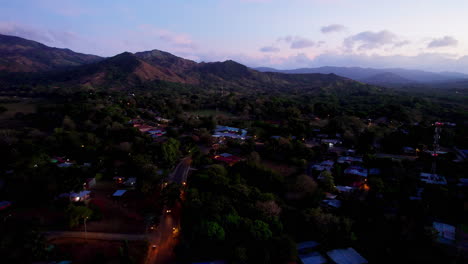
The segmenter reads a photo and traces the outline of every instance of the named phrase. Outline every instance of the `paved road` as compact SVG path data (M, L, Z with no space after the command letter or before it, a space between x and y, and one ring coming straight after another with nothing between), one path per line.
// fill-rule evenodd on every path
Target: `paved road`
M171 208L165 207L161 216L159 224L155 233L149 238L150 246L145 263L149 264L156 263L161 264L170 263L174 263L175 260L174 249L178 241L178 232L180 229L181 205L178 201L175 206ZM182 184L186 182L191 163L192 162L191 158L184 158L176 167L172 173L168 176L167 181L169 183L175 183ZM157 245L156 249L152 249L152 245ZM168 214L167 210L171 210Z
M144 234L128 234L112 233L90 232L84 233L86 232L72 231L50 231L43 234L49 239L66 238L80 238L84 239L86 238L96 240L116 240L120 241L124 240L133 241L138 241L145 240L149 237Z

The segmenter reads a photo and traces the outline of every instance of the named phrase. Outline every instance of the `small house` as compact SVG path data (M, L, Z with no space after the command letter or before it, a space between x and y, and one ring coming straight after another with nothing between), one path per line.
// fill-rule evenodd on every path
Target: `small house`
M323 264L327 263L327 259L318 252L313 252L311 253L300 255L299 256L300 259L303 264Z
M91 191L80 191L82 192L74 193L76 192L71 192L69 195L70 201L75 202L83 202L89 199L90 199L90 197Z
M125 186L131 187L135 187L136 185L136 178L132 177L133 178L128 178L124 183Z
M433 228L438 231L438 236L437 241L441 243L448 244L455 242L455 238L456 230L455 226L450 225L443 223L437 222L433 222Z
M420 175L420 180L428 184L432 184L447 185L447 181L445 177L440 175L428 173L423 173L423 171Z
M327 255L332 259L334 263L339 264L365 264L369 262L363 257L355 250L352 248L348 248L346 249L338 249L332 250L327 252Z
M96 184L96 179L94 178L87 178L84 183L83 186L85 190L86 188L86 190L91 188L95 186Z

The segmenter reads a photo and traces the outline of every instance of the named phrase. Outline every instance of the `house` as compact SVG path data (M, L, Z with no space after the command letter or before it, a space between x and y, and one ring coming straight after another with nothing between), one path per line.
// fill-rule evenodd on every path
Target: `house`
M463 187L468 187L468 178L461 178L459 179L460 183L459 182L458 186Z
M313 250L315 248L321 244L315 241L303 241L305 242L297 243L296 247L298 252L301 253L307 251Z
M437 222L433 222L433 228L437 230L438 234L438 236L437 241L441 243L448 244L454 243L456 238L455 236L456 232L456 228L454 226L443 223Z
M459 162L460 162L468 160L468 150L463 149L459 149L456 147L454 147L455 152L457 159L454 161Z
M323 199L321 203L322 206L334 209L337 209L341 207L342 203L340 200L332 199Z
M417 152L416 151L414 148L406 146L407 147L403 147L402 150L404 154L413 155Z
M4 210L11 206L12 204L11 202L7 201L0 201L0 211Z
M121 197L128 191L126 190L116 190L113 194L112 196L115 197Z
M346 186L336 186L336 189L340 192L341 192L347 193L353 191L357 189L356 187Z
M155 117L155 119L159 122L164 123L168 123L172 121L169 119L164 118L157 116L159 117Z
M355 163L362 163L363 161L364 160L360 157L347 156L343 156L338 158L337 162L341 164L346 163L350 164Z
M349 248L345 249L338 249L332 250L327 252L327 255L332 259L334 263L339 264L364 264L368 263L368 261L352 248Z
M69 162L65 162L57 164L57 167L64 168L68 168L74 165L73 163Z
M215 155L213 158L214 160L219 161L226 163L231 166L238 162L242 160L241 158L228 153L221 153L223 154Z
M133 178L129 178L123 183L125 186L132 187L136 186L136 178L132 177Z
M421 172L420 177L421 177L420 180L428 184L432 184L447 185L447 181L445 177L440 175L428 173L425 173Z
M84 189L89 189L95 186L96 184L96 179L94 178L87 178L83 184Z
M118 177L113 177L113 179L115 182L115 183L119 184L123 184L125 180L125 177L117 176Z
M359 186L363 183L362 182L366 181L367 177L368 177L368 173L367 169L360 166L351 166L344 170L345 175L353 182L353 186Z
M335 147L333 146L338 145L342 143L339 139L322 139L321 142L323 144L325 144L329 146L330 147Z
M318 252L313 252L311 253L300 255L299 256L300 259L303 264L323 264L327 263L327 259L324 257Z
M83 202L89 199L90 197L91 191L82 191L77 193L73 192L70 193L69 196L70 201L75 202Z
M219 138L227 138L245 140L247 137L247 130L243 129L225 126L218 126L220 125L216 126L215 132L212 137Z
M334 162L330 160L326 160L318 164L313 165L312 168L314 170L318 171L322 171L326 170L329 171L333 168Z

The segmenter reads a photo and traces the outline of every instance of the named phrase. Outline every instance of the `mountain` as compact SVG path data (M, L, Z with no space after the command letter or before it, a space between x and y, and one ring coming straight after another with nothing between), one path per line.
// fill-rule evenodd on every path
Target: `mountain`
M331 74L289 74L270 72L260 72L231 60L220 62L199 63L176 56L167 52L156 50L134 53L125 52L109 58L81 54L68 50L52 48L36 42L9 36L1 36L5 40L1 45L0 51L8 55L1 58L0 64L4 68L0 73L0 84L6 87L17 87L22 85L63 87L88 86L123 90L139 87L158 87L151 84L161 82L185 84L216 89L222 87L233 90L240 89L264 89L270 92L276 89L332 89L337 88L342 89L348 86L359 87L365 89L369 88L350 79ZM28 60L27 64L20 62Z
M64 68L92 63L103 59L99 56L83 54L74 52L68 49L62 49L49 47L43 44L33 41L24 39L19 37L3 35L0 34L0 71L15 72L39 72L62 69Z
M427 83L438 82L457 81L461 79L468 79L468 75L460 73L446 73L448 72L437 73L418 70L412 70L396 68L386 69L363 68L357 67L334 67L326 66L328 67L310 68L304 68L289 70L279 70L262 67L254 69L264 72L279 72L291 74L318 73L326 74L331 73L358 81L365 82L368 80L375 80L374 76L384 75L380 76L386 78L393 82L398 80L403 83L411 82L416 83ZM391 79L389 73L394 74ZM387 83L381 81L381 85Z
M372 76L364 80L363 81L363 82L371 84L379 85L392 84L405 84L414 83L414 81L409 80L391 72L383 72L385 73L380 73Z

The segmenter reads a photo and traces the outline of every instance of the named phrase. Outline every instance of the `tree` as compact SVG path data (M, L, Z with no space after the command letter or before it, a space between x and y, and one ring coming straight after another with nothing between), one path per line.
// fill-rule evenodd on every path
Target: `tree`
M80 224L81 220L87 219L91 217L93 213L92 210L84 206L76 206L72 204L70 205L69 205L66 211L67 214L69 219L69 225L70 227L74 227Z
M334 178L333 177L332 173L329 171L325 170L320 174L321 176L321 180L323 187L324 190L328 192L331 192L335 190Z
M225 232L222 226L220 226L217 222L209 221L205 223L206 233L209 239L212 240L217 241L221 241L225 239Z
M180 143L177 139L170 138L167 142L163 143L160 149L161 158L164 164L168 167L172 167L176 163L178 158L179 158L179 151Z
M255 220L252 224L250 228L251 228L250 231L253 238L260 241L263 240L267 240L271 238L273 234L272 233L270 229L268 224L260 220Z
M270 200L268 201L257 201L256 206L262 213L268 217L278 217L281 212L281 208L274 200Z

